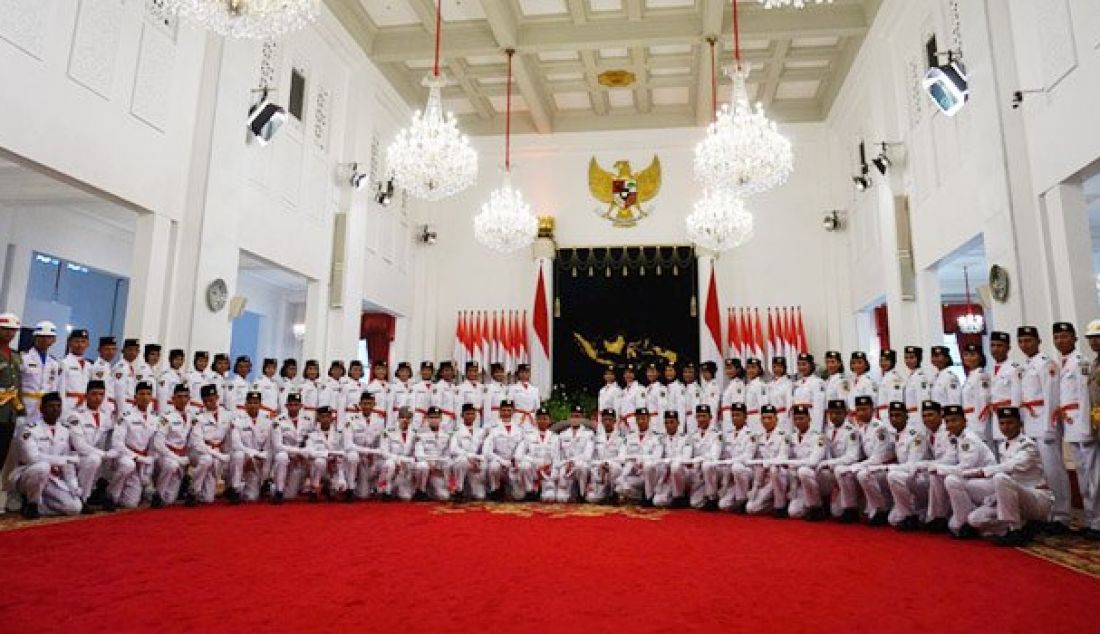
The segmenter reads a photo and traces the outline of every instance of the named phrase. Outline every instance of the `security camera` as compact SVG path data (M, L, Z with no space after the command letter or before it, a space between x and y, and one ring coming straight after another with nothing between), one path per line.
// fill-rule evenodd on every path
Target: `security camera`
M349 165L350 170L348 181L349 185L356 190L362 190L368 182L368 175L359 171L359 163L354 162Z
M437 233L431 225L422 225L419 236L419 240L421 243L429 246L434 245L437 241Z
M865 191L871 187L871 179L864 173L852 177L853 182L857 190L861 192Z
M268 89L260 89L261 96L259 101L249 109L247 125L252 136L260 146L265 146L271 141L287 119L287 114L284 108L270 101Z
M393 179L392 178L377 183L375 197L375 202L384 207L389 205L392 201L394 196L395 190Z
M1012 109L1019 109L1025 99L1025 96L1031 94L1042 94L1046 93L1046 89L1021 89L1013 92L1012 94L1011 105Z
M957 58L955 53L947 53L948 63L932 67L926 73L922 83L924 88L938 109L947 116L953 116L959 112L967 102L969 95L968 76L961 60Z
M840 230L843 226L841 211L833 210L825 213L823 220L823 228L828 232L832 232Z

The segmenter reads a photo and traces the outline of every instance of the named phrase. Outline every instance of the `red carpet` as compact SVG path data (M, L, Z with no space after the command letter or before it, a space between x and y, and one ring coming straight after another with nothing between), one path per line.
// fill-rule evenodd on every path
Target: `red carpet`
M960 543L941 536L899 534L892 530L677 511L651 520L620 515L519 517L476 510L454 513L434 504L258 505L134 512L0 533L0 621L5 632L64 631L315 631L325 629L371 631L728 631L787 632L798 631L1095 632L1100 581L1023 554L976 542Z

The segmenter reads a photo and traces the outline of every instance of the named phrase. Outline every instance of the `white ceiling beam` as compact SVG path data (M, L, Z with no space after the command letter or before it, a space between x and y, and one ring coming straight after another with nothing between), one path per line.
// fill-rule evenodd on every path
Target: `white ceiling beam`
M541 86L542 81L535 68L534 62L523 51L518 51L513 59L513 74L516 86L526 102L529 114L538 132L545 134L552 131L551 111ZM495 0L481 0L481 5L487 19L493 37L500 49L513 49L517 47L517 34L516 18L511 8L511 4Z
M763 83L762 94L759 99L766 107L770 105L774 99L779 83L780 76L783 68L784 60L791 44L790 39L784 39L778 41L776 46L773 49L773 54L766 67L766 78Z
M650 112L651 106L651 98L649 90L647 86L648 82L648 72L646 66L646 60L645 49L641 47L632 47L630 52L633 70L635 74L634 94L635 106L640 113L646 113Z
M360 2L348 2L344 0L325 0L325 4L361 48L369 55L372 48L374 39L378 33L378 28L371 19Z
M428 33L434 37L436 13L436 5L434 0L406 0L421 22L421 27Z
M585 50L580 53L585 70L585 75L593 107L597 115L606 115L609 110L609 104L607 92L598 82L598 75L600 71L597 68L595 51L591 50Z
M628 20L635 22L640 21L642 17L643 0L624 0L624 2Z
M457 85L461 87L464 92L466 97L477 112L477 115L482 119L489 119L493 117L494 112L475 84L474 80L467 75L466 70L467 64L460 60L452 60L447 63L447 68Z

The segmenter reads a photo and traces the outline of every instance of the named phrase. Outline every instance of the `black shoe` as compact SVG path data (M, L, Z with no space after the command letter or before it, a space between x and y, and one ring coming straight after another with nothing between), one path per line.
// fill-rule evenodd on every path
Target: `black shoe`
M923 525L924 530L933 533L942 533L948 531L948 524L946 518L937 518L929 522L928 522Z
M653 508L654 506L652 500L648 499L642 499L639 505L645 508Z
M22 511L21 512L23 517L30 520L37 519L41 517L37 503L25 502L22 507Z
M261 486L260 493L260 497L270 497L273 486L273 481L269 479L263 482Z
M280 491L275 491L271 499L271 503L274 505L279 505L283 503L285 498L284 496L284 492Z
M310 503L317 503L319 499L319 494L315 491L310 491L307 495L308 499Z
M733 513L740 515L747 515L747 501L737 501L731 509Z
M953 533L954 537L961 540L966 540L978 538L980 535L977 530L968 524L963 524L957 532Z
M232 505L237 505L241 503L241 499L240 494L236 489L232 488L226 488L224 494L224 498Z
M702 508L702 510L710 512L719 511L718 500L714 499L709 499Z
M188 508L193 508L198 506L198 501L197 496L192 493L188 493L184 499L184 506Z
M778 508L773 510L772 515L776 518L788 518L789 516L788 512L786 508Z
M994 540L997 545L1001 546L1018 547L1026 545L1030 540L1022 530L1010 530L1005 534L998 537Z
M888 525L888 518L886 513L880 512L876 512L876 514L870 518L869 517L868 524L869 526L880 527Z
M805 521L815 522L823 520L827 517L827 512L824 506L819 506L815 507L811 507L804 516Z
M671 504L672 508L682 509L686 509L691 507L690 500L687 496L682 496L673 500Z
M101 506L101 510L105 512L111 513L115 512L117 508L116 504L112 498L107 497Z
M919 519L917 515L909 515L903 519L901 523L897 527L898 530L905 532L909 532L918 530L921 527Z
M158 493L154 493L150 503L150 507L154 509L159 509L165 506L164 502Z
M1080 533L1082 537L1088 540L1093 541L1100 541L1100 530L1091 528L1084 528Z
M353 502L355 498L354 493L350 488L344 492L344 502L348 503Z
M80 513L82 515L89 515L94 514L94 510L87 502L83 502L82 507Z
M192 488L191 486L192 482L190 475L185 474L182 478L180 486L178 490L178 497L185 499L190 492Z
M1070 528L1067 524L1060 522L1055 521L1051 522L1047 522L1042 530L1046 534L1055 536L1060 535L1064 535L1070 532Z
M839 518L840 523L851 524L859 522L859 511L854 508L845 508Z

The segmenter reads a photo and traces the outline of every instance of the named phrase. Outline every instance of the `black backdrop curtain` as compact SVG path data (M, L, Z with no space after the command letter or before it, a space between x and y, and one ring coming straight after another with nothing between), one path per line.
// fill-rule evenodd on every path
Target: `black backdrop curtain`
M594 395L602 384L602 372L605 365L693 360L697 359L699 342L696 258L692 247L619 247L559 249L555 262L554 347L554 380L572 389L585 387Z

